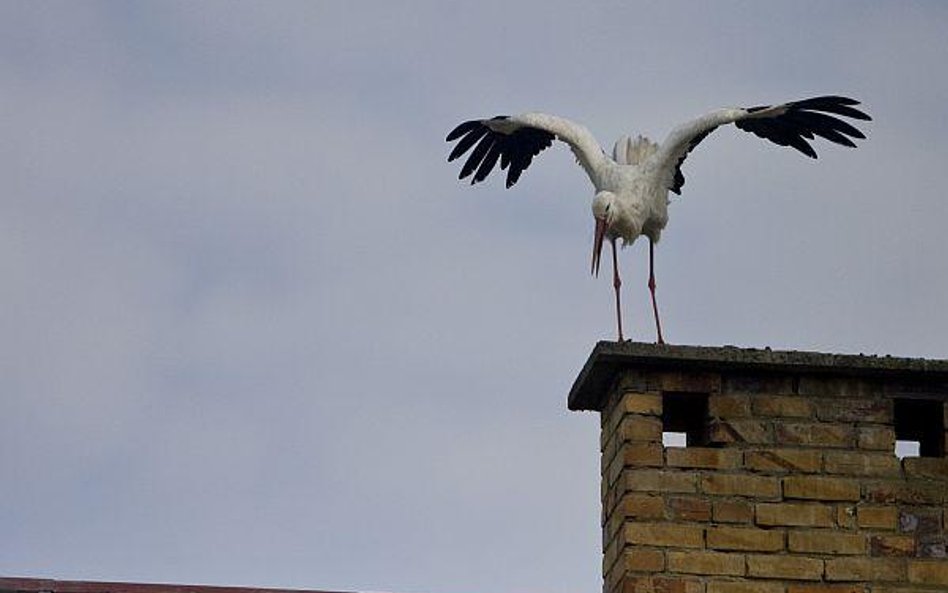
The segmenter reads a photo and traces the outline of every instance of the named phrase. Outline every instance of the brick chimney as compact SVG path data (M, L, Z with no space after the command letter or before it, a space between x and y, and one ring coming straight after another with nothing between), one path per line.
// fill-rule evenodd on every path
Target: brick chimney
M598 411L601 418L601 479L604 593L928 593L948 591L948 458L948 361L740 349L599 342L569 393L569 409Z

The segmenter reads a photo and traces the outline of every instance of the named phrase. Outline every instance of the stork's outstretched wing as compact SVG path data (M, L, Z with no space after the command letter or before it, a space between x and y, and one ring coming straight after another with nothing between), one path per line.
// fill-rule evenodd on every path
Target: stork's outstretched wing
M733 122L738 128L782 146L790 146L812 158L817 158L817 154L808 141L818 136L837 144L852 147L856 146L852 139L865 139L864 133L837 116L860 120L871 120L870 116L855 108L859 101L842 96L822 96L776 105L717 110L691 121L673 130L653 158L653 164L662 170L669 190L679 194L684 182L680 167L692 149L719 126Z
M448 134L446 142L458 141L448 158L449 163L474 148L461 169L459 180L472 175L471 184L483 181L494 168L499 159L501 170L507 169L506 187L512 187L536 155L551 145L555 138L568 144L579 162L589 173L605 156L594 137L585 127L560 117L539 113L527 113L517 116L498 116L490 119L465 121Z

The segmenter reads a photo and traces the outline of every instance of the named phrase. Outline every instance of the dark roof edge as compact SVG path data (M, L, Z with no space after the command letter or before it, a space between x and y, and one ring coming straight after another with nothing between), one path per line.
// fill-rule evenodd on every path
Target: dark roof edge
M31 593L338 593L334 592L312 590L202 585L193 585L150 583L113 582L103 581L80 581L17 577L0 577L0 593L12 592Z
M835 354L804 351L786 351L725 346L719 347L656 344L632 342L603 342L596 345L573 384L568 397L568 407L572 410L600 410L602 399L619 370L634 367L644 369L683 369L706 371L785 372L845 376L888 377L907 379L948 380L948 360L942 360L869 355Z

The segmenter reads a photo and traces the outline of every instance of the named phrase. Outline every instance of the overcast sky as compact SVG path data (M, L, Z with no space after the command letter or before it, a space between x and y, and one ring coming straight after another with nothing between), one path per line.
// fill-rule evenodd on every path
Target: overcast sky
M670 342L945 358L948 354L948 201L944 189L948 174L948 4L941 2L436 2L1 2L0 14L0 575L432 593L570 593L599 590L598 417L566 411L566 393L596 341L615 337L611 282L589 277L592 187L564 148L546 151L508 192L499 175L474 188L457 181L444 135L461 120L534 109L584 121L608 150L621 132L662 137L675 124L716 107L744 106L832 93L857 97L874 117L858 150L820 143L818 162L727 127L705 140L686 162L684 195L674 201L655 265L666 339ZM646 284L647 243L638 243L621 253L627 331L636 340L654 341Z

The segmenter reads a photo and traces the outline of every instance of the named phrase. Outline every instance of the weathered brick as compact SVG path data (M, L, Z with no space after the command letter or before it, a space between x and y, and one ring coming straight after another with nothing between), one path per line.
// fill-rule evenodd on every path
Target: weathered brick
M699 525L664 523L652 523L636 522L626 524L623 529L623 536L626 543L658 546L700 548L704 547L704 527Z
M743 500L729 500L715 499L712 504L712 517L715 522L724 523L749 523L754 519L753 506L750 502Z
M856 515L856 505L844 504L836 506L836 518L837 526L843 529L854 529L856 526L855 513Z
M619 409L624 413L659 416L662 414L663 407L661 394L655 393L627 392L623 396L620 402Z
M927 585L937 585L948 586L948 562L941 560L934 561L928 560L912 560L908 562L908 578L909 582Z
M822 463L822 452L818 450L804 449L762 449L760 450L749 450L744 452L744 464L747 469L754 471L777 473L812 473L820 471Z
M916 551L916 541L915 537L903 535L878 535L870 537L870 554L873 556L914 556Z
M713 417L730 419L735 418L745 418L751 416L751 412L750 397L743 395L712 395L708 401L708 409L709 415Z
M719 373L665 371L656 374L661 390L669 392L701 393L703 394L716 393L720 391L721 381Z
M867 486L866 495L866 500L875 503L900 503L912 505L934 505L941 504L946 498L946 490L943 484L934 484L914 482L910 484L900 480L889 480L891 481L873 483Z
M948 458L924 457L915 457L902 459L902 461L906 477L910 479L915 478L921 478L943 480L948 480Z
M824 465L826 473L868 476L893 477L900 475L901 468L899 460L890 453L876 453L856 451L827 451L824 456Z
M648 441L661 442L662 432L662 422L660 418L649 416L631 414L627 414L622 419L617 428L617 435L620 441Z
M813 530L811 531L796 531L788 533L788 547L791 552L850 555L864 554L866 550L866 541L864 535L824 530Z
M826 559L825 578L829 581L905 581L906 567L904 559L890 558L848 557Z
M645 491L669 493L692 493L697 491L696 484L696 475L691 472L677 472L648 469L637 469L623 472L622 480L625 491Z
M714 473L701 476L701 492L716 495L732 495L761 498L777 498L780 494L780 484L779 479L774 477L739 474L722 474Z
M757 554L747 555L747 576L767 578L778 578L792 580L821 580L823 573L823 561L819 559L806 557L769 554L765 555Z
M814 377L804 376L800 378L797 391L800 395L809 396L845 397L860 398L870 398L882 394L882 388L879 383L865 379L844 377Z
M762 416L794 417L803 418L813 417L813 404L809 399L801 397L787 396L761 395L752 399L752 410L755 415Z
M657 392L659 387L652 377L651 374L641 370L626 370L620 375L616 385L615 395L620 397L628 392L638 392L642 393L653 392Z
M839 500L858 501L860 497L860 486L858 481L852 479L817 476L788 476L783 478L783 490L785 498L793 498L819 500L828 500L832 501Z
M772 582L757 580L751 581L726 581L716 580L708 583L707 593L784 593L785 589L783 582Z
M622 542L617 541L622 538L616 538L605 545L603 550L602 567L603 574L604 576L608 574L617 560L620 554L625 548Z
M667 551L667 566L670 571L690 574L713 575L728 575L743 576L745 572L745 559L743 554L708 551Z
M709 439L711 443L718 444L747 443L754 444L768 444L773 442L769 423L754 419L737 419L735 420L715 420L711 422L709 430Z
M826 527L833 526L834 522L832 508L823 504L801 503L758 503L755 509L757 524L767 526L801 526Z
M823 421L836 422L866 422L887 423L892 422L892 400L879 398L875 399L836 399L816 399L816 417Z
M864 584L811 584L793 584L788 587L786 593L867 593Z
M885 506L861 505L857 507L857 523L860 528L894 530L898 525L898 521L899 513L896 507Z
M722 550L773 551L778 551L784 549L784 534L782 530L773 530L750 527L712 526L707 529L706 539L708 548Z
M741 463L741 451L736 449L688 447L682 448L675 447L666 449L666 465L672 467L718 469L733 469L739 467Z
M663 466L663 448L661 444L656 442L647 442L645 443L624 443L618 452L620 458L624 467Z
M794 377L783 375L748 373L727 373L722 378L722 392L733 394L756 394L760 393L775 394L792 394L796 392L796 381Z
M886 451L890 452L894 451L896 438L893 426L859 426L857 429L857 445L860 449Z
M711 581L708 585L708 593L784 593L784 587L783 583L772 581L766 581L754 580L753 582L743 581Z
M653 575L651 578L651 587L646 593L705 593L705 588L703 582L697 579L689 577L661 575Z
M655 519L664 517L664 501L661 496L655 495L636 493L627 493L622 498L619 503L616 513L624 519Z
M839 424L804 422L780 422L775 425L774 429L776 442L785 445L793 445L819 447L851 447L855 439L855 430L851 425Z
M704 498L688 496L671 496L666 499L666 508L667 516L671 519L681 521L691 521L706 522L710 520L711 516L711 502Z
M659 572L664 570L665 564L664 554L662 550L632 546L624 549L619 559L621 567L628 571L637 572Z

